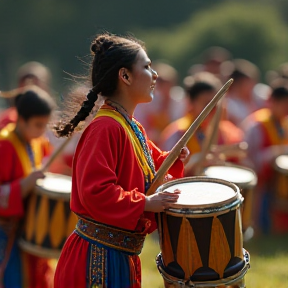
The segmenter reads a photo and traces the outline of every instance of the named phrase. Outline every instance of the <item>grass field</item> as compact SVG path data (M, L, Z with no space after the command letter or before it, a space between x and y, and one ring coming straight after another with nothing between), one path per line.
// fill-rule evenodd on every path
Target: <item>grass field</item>
M245 278L247 288L288 288L288 235L281 236L270 236L258 238L255 238L244 244L244 248L249 251L251 257L250 260L251 267ZM159 248L157 240L152 236L148 236L145 243L143 251L141 255L142 267L143 274L142 275L142 288L163 288L163 281L156 267L155 261L155 257L159 252Z

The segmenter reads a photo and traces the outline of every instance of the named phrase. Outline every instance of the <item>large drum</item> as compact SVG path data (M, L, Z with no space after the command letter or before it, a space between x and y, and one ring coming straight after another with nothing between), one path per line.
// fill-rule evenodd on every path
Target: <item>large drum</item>
M241 189L241 193L245 200L242 206L242 224L244 235L246 231L250 234L247 230L248 228L252 229L252 219L253 199L253 195L254 189L257 183L257 176L254 171L245 167L233 165L227 166L211 166L205 169L204 175L212 178L216 178L225 180L233 183L237 185ZM248 234L246 237L250 238Z
M271 207L272 227L273 233L279 234L288 233L288 155L281 155L276 158L274 164L275 172L274 177L274 181L270 190L275 193L273 193L273 199Z
M172 192L176 189L180 189L181 193L177 202L164 212L158 214L158 227L161 252L156 258L157 266L164 279L166 287L180 287L179 285L190 287L215 287L224 284L243 283L243 278L249 267L249 255L247 251L243 249L241 213L239 209L243 199L237 186L227 181L205 177L188 177L182 179L176 180L166 183L158 188L157 192L166 191Z
M287 206L288 200L288 155L281 155L276 158L274 168L275 166L276 174L275 181L276 185L275 190L276 188L276 192L274 196L275 200L274 202L278 209L288 213L288 204Z
M47 173L45 178L37 181L37 185L29 199L28 204L27 213L24 222L24 229L19 242L21 248L27 252L40 257L49 258L59 258L61 250L67 238L75 228L77 220L76 216L70 209L70 204L69 206L72 182L71 177L57 174Z

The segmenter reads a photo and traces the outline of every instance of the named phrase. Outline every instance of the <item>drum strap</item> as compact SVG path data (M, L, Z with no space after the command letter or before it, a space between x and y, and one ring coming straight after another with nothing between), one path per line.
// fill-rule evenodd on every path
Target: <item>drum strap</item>
M4 250L4 256L1 263L0 264L0 288L4 288L4 273L8 263L13 246L15 239L18 226L18 222L14 217L9 219L8 220L0 218L0 226L4 231L6 234L8 239L7 240L6 246Z
M146 234L148 234L145 231L141 233L130 231L124 230L114 227L83 218L78 216L79 217L78 222L76 226L75 233L85 240L93 244L101 244L105 246L125 252L131 253L133 255L140 254L142 250Z

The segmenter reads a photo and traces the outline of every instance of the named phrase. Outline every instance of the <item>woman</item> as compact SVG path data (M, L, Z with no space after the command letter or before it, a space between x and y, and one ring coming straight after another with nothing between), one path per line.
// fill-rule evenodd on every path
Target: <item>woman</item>
M133 117L133 113L137 104L151 101L153 97L153 91L157 77L157 73L151 69L151 62L141 44L134 40L107 34L101 34L93 42L91 48L93 59L91 75L93 86L77 115L67 124L56 128L59 135L64 136L69 135L79 123L87 117L93 108L99 94L107 99L105 103L97 113L95 118L85 130L80 140L74 157L71 202L71 209L80 217L75 231L67 240L59 260L54 281L55 288L73 287L78 288L86 287L135 288L141 286L141 269L138 255L141 251L145 235L154 231L157 228L153 212L161 212L172 203L177 202L179 191L159 193L148 197L145 194L157 170L167 154L160 151L152 142L148 140L142 127ZM169 172L175 177L181 177L183 172L183 163L177 159ZM187 149L183 149L180 159L184 160L189 153Z

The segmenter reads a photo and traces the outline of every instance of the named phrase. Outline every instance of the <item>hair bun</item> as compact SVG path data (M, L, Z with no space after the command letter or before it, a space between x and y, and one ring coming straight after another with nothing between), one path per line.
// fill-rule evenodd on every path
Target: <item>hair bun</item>
M105 34L97 37L93 42L91 46L91 49L92 53L96 54L100 53L104 53L115 43L110 39L110 35L106 34Z

